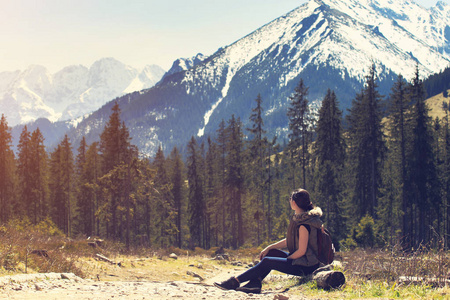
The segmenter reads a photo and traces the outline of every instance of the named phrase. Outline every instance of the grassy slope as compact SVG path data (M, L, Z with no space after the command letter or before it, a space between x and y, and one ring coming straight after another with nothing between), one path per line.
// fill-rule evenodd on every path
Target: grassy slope
M426 100L426 102L430 110L430 111L429 115L434 119L437 117L442 120L446 115L445 112L442 107L443 102L447 102L448 103L450 102L450 98L445 98L442 93L441 93Z

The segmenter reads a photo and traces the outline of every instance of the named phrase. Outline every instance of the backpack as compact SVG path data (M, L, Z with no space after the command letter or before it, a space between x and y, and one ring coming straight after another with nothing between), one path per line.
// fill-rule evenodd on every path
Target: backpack
M320 262L326 265L330 264L334 261L335 250L334 246L332 242L331 236L328 230L322 225L321 229L317 229L317 236L318 254L318 258Z

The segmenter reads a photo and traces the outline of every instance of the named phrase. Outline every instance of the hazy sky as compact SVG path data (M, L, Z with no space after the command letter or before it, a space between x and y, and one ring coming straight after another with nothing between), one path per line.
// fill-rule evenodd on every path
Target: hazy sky
M220 47L228 45L274 19L303 4L306 0L144 0L137 1L133 0L0 0L0 71L23 70L32 64L45 65L53 74L68 65L81 64L89 68L96 60L105 57L113 57L126 64L139 68L149 64L157 64L167 70L176 58L192 56L200 52L206 55L212 54ZM415 2L427 8L435 4L437 0L416 0ZM450 0L443 0L449 4Z

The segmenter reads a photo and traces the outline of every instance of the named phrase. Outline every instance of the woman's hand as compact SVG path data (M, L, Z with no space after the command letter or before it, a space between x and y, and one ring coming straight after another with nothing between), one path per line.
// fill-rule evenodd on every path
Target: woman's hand
M286 239L283 239L279 241L278 242L268 246L263 250L261 251L260 256L260 260L262 260L268 253L271 249L277 249L286 248L287 246L287 244Z
M267 255L270 250L269 247L267 247L263 250L262 250L259 257L261 261L266 255Z

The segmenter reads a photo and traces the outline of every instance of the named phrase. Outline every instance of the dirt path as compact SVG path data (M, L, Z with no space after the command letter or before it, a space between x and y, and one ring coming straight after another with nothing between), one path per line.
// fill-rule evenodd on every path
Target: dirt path
M224 272L212 278L207 279L202 282L168 281L169 282L135 281L96 281L88 279L83 279L71 273L64 273L28 274L0 277L0 294L3 299L79 299L190 299L203 299L207 300L222 299L272 299L276 300L299 299L307 299L305 298L294 297L282 290L263 290L262 294L246 294L241 292L231 291L224 291L213 286L214 281L221 280L230 276L229 272Z

